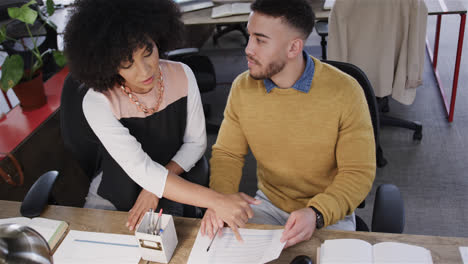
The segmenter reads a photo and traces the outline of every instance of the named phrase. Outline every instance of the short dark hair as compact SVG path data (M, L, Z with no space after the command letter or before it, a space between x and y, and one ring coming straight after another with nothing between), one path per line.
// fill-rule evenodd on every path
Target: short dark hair
M252 11L264 14L276 18L280 17L287 23L298 30L303 34L304 40L309 36L313 29L315 21L315 16L309 3L305 0L257 0L251 4L251 9Z
M71 12L71 16L65 29L64 40L64 47L70 71L73 77L98 91L104 91L112 88L117 84L122 84L124 80L118 73L122 63L126 61L132 61L133 52L141 48L152 48L151 39L157 45L160 56L164 57L164 53L177 47L182 41L184 26L180 19L181 15L177 5L171 0L76 0Z

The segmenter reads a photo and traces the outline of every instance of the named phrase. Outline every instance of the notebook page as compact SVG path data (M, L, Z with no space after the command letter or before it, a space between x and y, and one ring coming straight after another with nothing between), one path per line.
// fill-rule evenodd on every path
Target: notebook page
M11 218L0 219L0 224L7 224L12 223L31 227L44 237L45 240L49 242L60 225L61 224L66 222L56 220L41 218L37 218L31 219L24 217L17 217Z
M423 264L433 264L432 259L430 251L422 247L402 243L390 242L383 242L374 245L374 263L400 263Z
M67 225L64 221L43 218L37 217L39 218L34 218L31 220L31 224L29 226L36 230L48 241L49 245L51 245L53 241L59 239L63 232L64 231L62 226Z
M373 264L372 245L365 241L356 239L335 239L333 240L327 240L323 243L321 247L320 258L320 264L352 263L367 264Z
M242 263L265 263L278 258L285 244L280 242L280 238L284 229L272 230L244 229L238 229L244 241L243 243L237 241L234 234L230 228L223 228L223 233L222 237L216 237L207 253L206 249L212 240L207 236L202 236L199 231L187 263L189 264L202 263L221 263L225 264Z
M75 264L94 263L107 264L105 263L133 264L138 263L140 259L140 253L136 238L132 235L127 235L90 232L71 230L62 242L53 256L54 258L54 263L61 264Z

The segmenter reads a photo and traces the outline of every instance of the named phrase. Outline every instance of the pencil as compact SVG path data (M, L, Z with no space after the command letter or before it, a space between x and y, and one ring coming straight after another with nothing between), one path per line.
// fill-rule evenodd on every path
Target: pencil
M218 233L218 231L222 228L218 228L215 233L209 245L210 246L208 246L206 251L208 252L212 244Z

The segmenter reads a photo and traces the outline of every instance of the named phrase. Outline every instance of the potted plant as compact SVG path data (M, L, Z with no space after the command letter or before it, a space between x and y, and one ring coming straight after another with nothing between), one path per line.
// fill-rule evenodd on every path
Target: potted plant
M37 1L33 0L19 7L14 7L8 8L8 14L12 21L24 28L27 33L25 36L9 36L8 30L8 24L4 25L0 28L0 44L15 43L19 44L28 55L26 64L21 54L9 54L1 66L2 74L0 81L0 86L5 92L12 87L20 102L22 108L26 111L32 110L40 107L46 103L42 75L42 69L44 65L44 59L47 54L53 54L56 63L59 67L63 67L66 62L63 53L55 49L48 49L41 52L39 48L37 36L33 33L32 27L40 27L34 32L38 32L46 27L48 27L56 31L57 27L49 18L55 11L53 0L47 0L45 8L33 8ZM24 41L25 37L32 41L32 45L26 45Z

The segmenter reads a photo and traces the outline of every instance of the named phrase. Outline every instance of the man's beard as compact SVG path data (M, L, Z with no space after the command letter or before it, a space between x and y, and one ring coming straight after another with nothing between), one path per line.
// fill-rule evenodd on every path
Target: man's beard
M254 75L251 70L249 72L250 76L255 80L259 80L268 79L280 72L284 69L286 62L284 61L274 61L268 65L264 71ZM258 61L254 60L254 62L258 65L259 65ZM249 59L253 60L252 58Z

